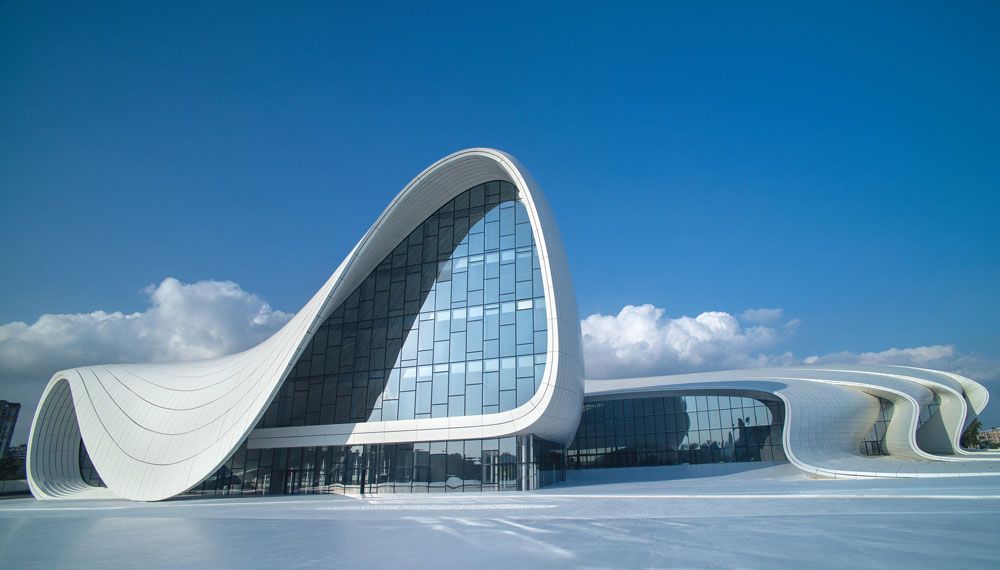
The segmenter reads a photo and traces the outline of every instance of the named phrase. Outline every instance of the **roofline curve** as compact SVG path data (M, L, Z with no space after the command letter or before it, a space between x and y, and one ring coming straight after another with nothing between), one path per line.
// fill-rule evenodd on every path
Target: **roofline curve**
M553 215L538 185L513 157L496 149L474 148L451 153L423 170L397 194L330 277L294 317L270 338L240 353L202 361L180 363L89 366L57 372L46 386L29 434L27 473L32 492L40 499L81 498L102 494L82 482L77 464L78 448L82 439L110 494L134 500L159 500L185 492L216 471L245 439L249 446L303 446L483 438L528 433L556 441L566 441L573 436L581 412L583 367L578 312L565 252ZM528 212L541 266L548 321L547 365L540 386L529 402L507 412L484 415L257 430L253 429L317 329L331 313L396 245L436 210L463 191L493 179L511 182Z

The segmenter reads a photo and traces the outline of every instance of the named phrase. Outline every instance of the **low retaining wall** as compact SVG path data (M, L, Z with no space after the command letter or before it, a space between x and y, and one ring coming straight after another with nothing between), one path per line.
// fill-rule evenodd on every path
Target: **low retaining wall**
M30 494L30 489L26 480L9 480L5 481L0 481L0 496L5 495L26 495Z

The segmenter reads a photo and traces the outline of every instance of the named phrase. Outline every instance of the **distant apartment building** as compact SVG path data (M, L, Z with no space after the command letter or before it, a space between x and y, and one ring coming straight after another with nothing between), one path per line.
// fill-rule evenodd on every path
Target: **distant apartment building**
M989 445L1000 445L1000 427L995 427L986 431L981 431L978 435L978 440L982 443Z
M21 405L22 404L0 400L0 457L4 457L7 453L15 427Z
M14 459L23 462L26 460L27 450L27 444L21 444L21 445L9 447L7 452L6 457Z

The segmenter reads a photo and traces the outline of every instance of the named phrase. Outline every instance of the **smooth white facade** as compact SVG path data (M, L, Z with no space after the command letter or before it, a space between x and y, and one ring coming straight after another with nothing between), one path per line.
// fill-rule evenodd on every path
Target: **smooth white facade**
M902 366L860 366L830 365L754 369L617 380L587 380L586 389L587 398L662 395L676 396L694 392L713 391L744 394L751 397L756 393L774 394L786 405L783 438L784 451L790 462L802 470L818 476L840 478L1000 475L1000 457L994 453L969 452L960 447L960 437L964 428L986 405L989 395L983 386L967 378L952 373ZM858 446L871 429L880 411L879 396L893 403L893 412L885 440L890 456L864 456ZM936 398L941 402L938 410L920 427L919 417Z
M555 220L536 182L510 155L491 149L469 149L447 156L418 175L394 199L324 285L282 329L261 344L242 353L204 361L169 364L121 364L83 367L57 372L45 388L29 434L27 473L32 492L39 499L117 497L138 500L162 500L186 491L214 473L245 439L251 448L472 439L530 433L552 441L567 442L575 432L582 409L583 371L579 317L568 265ZM400 241L440 207L468 188L496 179L512 183L528 213L540 262L547 313L547 365L538 390L528 402L507 412L484 415L252 430L318 327ZM107 488L92 488L82 480L79 468L79 447L81 439Z
M237 354L204 361L169 364L123 364L80 367L56 373L45 388L29 434L27 474L32 493L39 499L122 497L135 500L161 500L187 491L214 473L245 440L249 449L395 443L489 438L529 433L551 441L568 442L577 431L585 392L579 317L567 260L555 220L537 184L511 156L493 149L469 149L447 156L420 173L393 200L323 286L285 326L262 344ZM497 179L512 183L528 214L540 263L547 315L546 369L537 391L527 403L507 412L473 416L253 429L319 326L408 234L443 205L471 187ZM909 477L998 474L997 454L967 452L958 445L963 428L985 407L989 394L980 384L955 374L894 366L806 366L587 382L587 397L625 397L638 394L678 395L701 390L773 394L785 402L784 451L793 464L811 474L828 477ZM858 447L880 412L878 397L890 400L895 405L886 440L890 456L864 457ZM106 488L90 487L81 478L78 458L82 440ZM934 401L940 402L938 413L920 427L919 416Z

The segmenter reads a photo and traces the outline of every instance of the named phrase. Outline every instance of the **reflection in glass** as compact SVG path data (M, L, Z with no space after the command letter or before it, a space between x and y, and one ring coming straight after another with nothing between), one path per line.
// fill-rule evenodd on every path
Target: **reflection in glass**
M863 455L872 456L889 455L885 441L887 429L893 414L893 404L888 400L878 397L880 406L878 415L874 423L872 428L862 441L860 450Z
M785 461L782 443L783 405L779 400L713 393L681 396L587 400L575 440L567 450L568 468L613 467L763 461Z
M261 428L486 414L510 410L530 400L539 385L546 362L546 308L538 256L528 213L512 184L496 180L471 188L444 205L402 240L318 329L258 424Z
M521 490L535 489L565 479L565 451L563 446L530 435L483 439L375 445L337 446L248 450L243 444L225 465L189 493L214 495L251 494L343 493L461 492Z
M107 487L101 478L92 462L85 446L81 438L79 446L79 468L83 481L87 484L94 487Z

